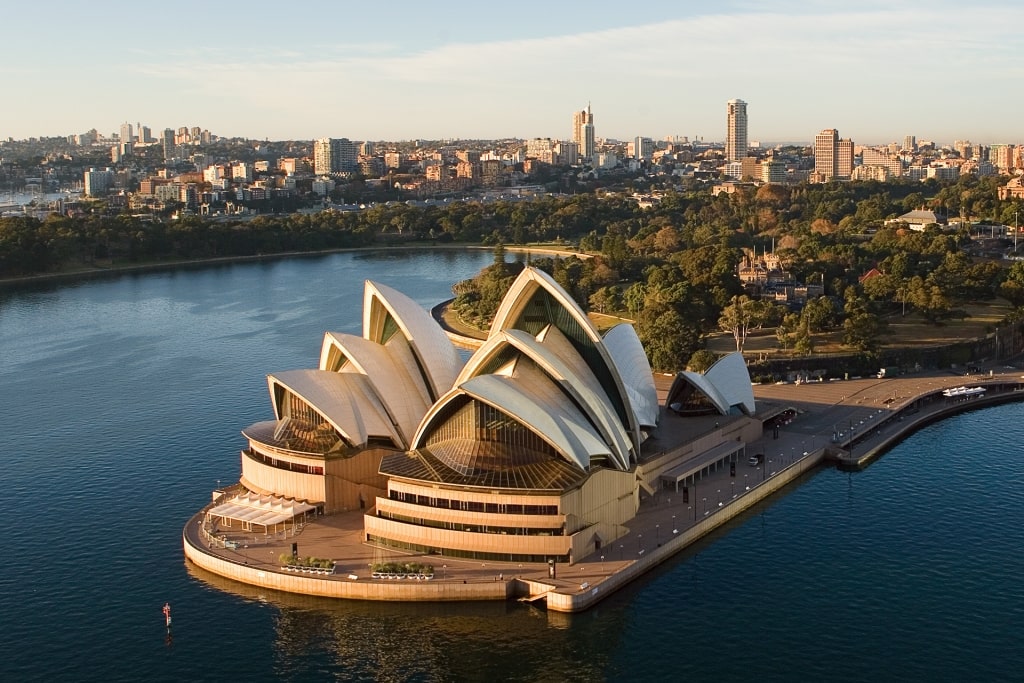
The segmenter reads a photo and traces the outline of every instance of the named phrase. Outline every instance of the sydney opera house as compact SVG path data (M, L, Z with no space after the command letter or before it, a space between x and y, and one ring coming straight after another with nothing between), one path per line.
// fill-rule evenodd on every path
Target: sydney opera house
M518 562L573 562L624 536L643 499L658 488L687 486L709 471L737 462L747 442L760 436L749 377L739 355L727 356L705 374L679 373L660 406L651 370L633 326L622 323L601 334L571 297L548 274L527 266L503 299L486 339L466 362L432 316L407 296L368 280L363 295L363 335L329 332L324 335L318 368L275 373L267 377L274 419L247 427L240 482L247 496L272 502L264 520L281 520L293 513L362 511L365 543L427 554ZM702 427L673 442L668 433L703 419ZM227 508L215 508L212 514L235 515Z

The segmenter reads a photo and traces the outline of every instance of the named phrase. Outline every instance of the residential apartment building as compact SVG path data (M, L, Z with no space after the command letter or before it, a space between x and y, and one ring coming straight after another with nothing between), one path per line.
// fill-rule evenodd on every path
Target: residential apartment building
M727 161L738 161L747 156L748 146L748 135L747 102L737 99L727 101L727 131L725 153Z
M329 138L322 138L315 141L313 149L314 171L315 175L327 175L338 172L350 172L356 170L358 157L356 144L346 138L337 139Z

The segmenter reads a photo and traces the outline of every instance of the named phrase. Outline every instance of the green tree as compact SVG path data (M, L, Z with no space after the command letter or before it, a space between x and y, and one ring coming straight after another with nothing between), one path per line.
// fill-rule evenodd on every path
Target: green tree
M747 337L750 331L762 327L776 312L768 302L761 300L754 300L745 295L734 296L731 303L723 309L719 321L719 327L723 330L732 334L738 352L742 352Z
M687 364L687 369L694 372L704 373L717 362L719 356L707 349L699 349L692 354Z
M794 351L799 355L811 355L814 351L814 347L813 336L806 318L802 318L794 335Z
M826 331L835 325L835 310L831 299L825 296L821 296L813 299L809 299L803 309L801 317L803 322L807 325L809 332L814 333L818 333Z

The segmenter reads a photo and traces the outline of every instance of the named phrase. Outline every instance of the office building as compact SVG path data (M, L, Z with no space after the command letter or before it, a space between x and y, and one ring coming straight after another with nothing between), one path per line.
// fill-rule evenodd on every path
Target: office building
M163 131L162 139L163 149L163 155L165 160L169 160L174 158L176 154L176 139L174 130L168 128Z
M576 144L580 155L585 162L592 162L594 154L596 150L595 141L594 119L589 103L586 109L574 113L573 122L573 140Z
M815 164L812 180L816 182L826 182L838 179L848 179L852 176L854 157L854 148L853 141L849 139L840 139L836 129L825 129L816 135L814 144Z

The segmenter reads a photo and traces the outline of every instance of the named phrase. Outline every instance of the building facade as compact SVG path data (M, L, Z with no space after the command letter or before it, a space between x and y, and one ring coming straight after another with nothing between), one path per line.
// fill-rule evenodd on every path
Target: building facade
M727 161L740 161L747 155L748 147L748 135L747 102L737 99L727 101L727 131L725 153Z
M592 163L596 150L594 120L589 103L586 109L574 113L573 122L573 142L575 142L580 156L585 162Z

